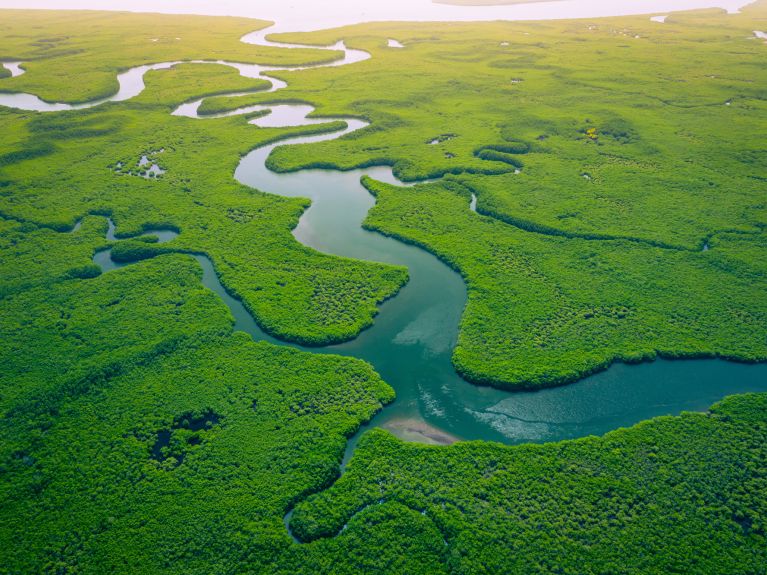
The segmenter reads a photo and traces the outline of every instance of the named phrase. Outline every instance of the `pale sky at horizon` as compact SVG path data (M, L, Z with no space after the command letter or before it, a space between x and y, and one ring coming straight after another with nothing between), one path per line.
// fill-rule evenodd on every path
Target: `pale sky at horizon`
M274 20L279 30L314 30L362 22L394 20L403 21L412 20L453 21L510 19L514 20L551 19L661 13L699 8L719 7L734 12L751 2L746 0L565 0L506 6L455 6L435 4L428 0L333 0L324 2L315 0L60 0L0 0L0 8L88 9L242 16Z

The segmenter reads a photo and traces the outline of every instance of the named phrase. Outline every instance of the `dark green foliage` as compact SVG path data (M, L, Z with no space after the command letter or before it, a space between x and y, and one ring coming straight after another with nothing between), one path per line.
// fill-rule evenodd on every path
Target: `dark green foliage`
M508 144L506 146L508 153L524 154L530 152L531 148L530 144L524 141L516 139L513 132L514 126L501 129L501 135Z
M517 154L526 153L527 149L519 145L495 145L493 146L485 146L475 151L475 155L480 159L508 163L516 168L520 168L524 165L519 159L514 156Z
M308 203L239 186L231 177L240 157L256 146L291 135L337 129L339 124L260 130L241 118L197 121L168 114L178 104L208 94L264 88L226 68L189 65L149 74L140 98L77 112L45 115L0 109L0 571L10 573L242 574L625 573L762 573L766 563L767 398L761 394L730 398L707 413L661 418L599 438L515 448L476 441L439 449L404 443L378 429L364 435L345 475L337 480L346 439L394 396L369 365L352 358L299 352L232 333L232 318L220 299L201 285L201 269L186 252L208 254L227 289L241 298L267 330L284 338L319 344L351 338L371 322L379 304L407 281L406 269L321 255L298 244L290 233ZM632 362L657 357L727 356L749 361L765 359L765 280L764 45L745 39L764 17L764 1L738 14L677 14L661 27L645 18L516 24L371 24L292 38L327 45L339 39L373 52L373 60L353 66L291 73L286 98L312 102L324 116L365 116L373 125L339 141L277 150L269 162L277 169L389 165L406 179L455 174L439 184L402 189L366 182L379 201L365 225L433 251L465 276L470 294L454 359L462 373L478 382L502 386L540 386L568 382L618 359ZM117 71L148 62L216 57L240 61L299 63L328 60L334 53L246 46L237 39L263 22L157 15L4 11L0 13L0 57L23 57L27 74L0 84L0 89L31 91L48 100L85 100L115 92ZM118 225L114 258L136 264L101 275L92 254L108 247L106 216ZM158 181L123 175L118 162L131 172L144 154L168 171ZM138 235L159 226L180 232L169 246ZM294 532L312 543L291 542L282 518L292 508ZM233 99L211 99L208 110L231 110ZM388 36L407 43L405 52L383 48ZM256 104L274 96L254 93L239 103ZM478 214L468 211L471 192L478 196Z
M140 261L173 250L160 246L135 239L133 240L125 240L118 243L112 248L111 256L114 261L123 263Z
M188 412L176 417L169 429L162 429L157 432L157 438L151 448L151 457L161 463L172 457L173 461L169 465L176 466L180 465L186 456L194 447L198 446L204 441L211 438L211 432L220 424L220 416L211 409Z
M32 146L28 146L21 150L15 150L0 154L0 167L1 167L49 155L54 153L56 149L52 143L48 142L41 142Z
M765 245L748 235L706 252L666 249L638 242L593 240L548 235L544 229L510 226L493 218L479 216L468 210L468 190L454 181L402 189L366 179L364 183L375 195L378 201L365 223L366 227L427 248L461 273L468 284L469 297L453 359L457 370L471 381L503 387L534 388L571 382L609 366L614 361L638 362L658 357L728 357L748 362L767 359L767 305L764 273L752 263L760 259Z
M62 112L54 114L41 114L36 116L28 123L27 128L30 132L39 136L55 140L95 138L118 132L128 121L127 117L114 114L104 114L83 117L80 112L75 111L71 112Z
M94 264L86 264L86 265L71 269L67 273L65 277L75 279L88 279L96 277L101 274L101 269L98 265Z
M200 284L198 266L189 256L166 255L91 279L62 282L47 298L36 289L3 301L2 339L8 343L0 355L4 369L0 377L0 466L3 478L0 482L0 541L15 541L1 548L2 565L13 572L40 573L53 569L88 572L205 573L265 568L262 561L278 560L279 550L290 543L280 517L301 495L328 485L335 475L347 436L392 398L392 392L365 363L353 359L304 353L249 340L245 335L230 333L231 318L220 300ZM249 557L261 543L271 549L265 556ZM241 538L250 531L256 539L250 544ZM378 560L368 553L370 565Z
M538 446L507 447L479 442L462 443L451 447L433 447L402 443L383 430L373 430L363 438L345 474L331 489L298 505L292 520L294 531L309 539L337 533L348 522L347 531L354 529L354 522L399 504L423 514L447 540L447 566L452 573L512 573L635 574L680 572L693 574L761 572L767 561L767 508L763 502L767 484L763 471L767 462L767 394L732 397L713 407L710 413L660 418L598 438Z
M636 142L638 138L637 130L626 120L618 117L609 117L600 125L599 135L609 137L622 144L628 144Z
M75 233L64 233L26 223L9 220L0 220L0 266L4 272L0 276L0 298L34 288L40 288L44 294L46 289L55 290L54 283L73 277L79 277L83 274L90 276L95 273L91 259L94 250L105 245L104 236L106 229L106 223L103 218L88 217L84 219L81 229ZM71 223L60 222L62 228L71 228Z

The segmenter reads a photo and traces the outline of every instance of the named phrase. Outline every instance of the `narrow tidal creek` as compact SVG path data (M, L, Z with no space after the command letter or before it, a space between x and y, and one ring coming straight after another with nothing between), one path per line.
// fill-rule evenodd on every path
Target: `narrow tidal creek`
M701 411L728 394L767 390L767 364L748 365L718 360L657 361L638 365L615 364L608 370L567 386L531 392L509 392L468 384L452 368L451 357L467 295L463 278L434 256L421 249L361 228L361 224L376 201L359 182L364 175L396 185L410 185L397 180L388 166L346 171L310 169L286 174L272 173L265 164L273 149L285 145L306 145L339 138L369 125L357 118L309 118L315 108L305 104L264 104L226 112L226 116L264 111L269 113L250 122L261 127L301 126L343 120L347 127L332 133L291 138L255 149L243 158L234 175L239 182L262 191L285 196L310 198L312 202L292 234L303 244L322 252L347 257L403 265L409 269L410 280L397 296L382 304L374 325L350 342L312 349L277 340L263 331L240 302L228 294L216 275L212 262L204 255L194 254L204 271L203 283L222 297L236 319L235 329L249 333L253 338L318 353L332 353L357 357L369 361L397 393L397 399L364 427L381 426L406 440L443 444L459 440L485 439L510 444L559 440L603 433L659 415L676 414L684 410ZM231 63L248 76L265 78L273 82L271 92L284 88L286 84L267 75L276 68ZM343 51L344 58L327 65L346 65L369 58L368 53L348 49L341 43L325 48ZM264 30L243 37L249 43L291 48L298 45L266 41ZM173 114L197 118L202 99L181 105ZM106 270L116 266L107 252L98 253L95 260ZM350 439L344 463L349 459L360 433ZM475 209L475 197L466 209Z
M346 127L330 134L291 138L255 149L243 158L234 175L239 182L269 193L313 200L293 232L298 242L327 254L407 266L411 280L395 297L382 304L374 325L349 342L315 349L282 342L264 333L239 300L228 295L207 255L193 254L203 269L203 284L219 295L235 317L235 329L249 333L253 338L309 351L353 356L370 362L387 383L395 389L398 398L349 440L343 464L349 460L361 432L370 425L384 427L403 439L438 444L477 439L497 441L508 444L551 441L601 434L659 415L676 414L684 410L701 411L728 394L767 390L767 364L742 364L717 360L658 361L636 365L616 364L609 369L570 385L532 392L509 392L468 384L456 374L450 361L467 295L463 278L427 251L363 229L361 225L375 200L359 182L362 175L400 186L408 185L396 179L388 166L347 171L303 170L287 174L272 173L265 164L274 148L284 145L306 145L342 137L369 125L357 118L309 118L315 108L305 104L267 104L242 108L224 115L265 111L269 113L250 122L258 126L281 127L345 121ZM120 91L110 98L79 105L47 103L30 94L0 94L0 105L47 112L90 107L109 101L123 101L140 94L144 87L143 78L145 71L172 67L176 62L139 66L120 75ZM245 76L271 80L273 93L287 84L267 75L277 67L220 62L237 68ZM341 43L325 48L343 51L344 58L323 66L348 65L371 57L365 52L348 49ZM105 272L124 266L111 260L111 249L95 253L94 260ZM249 43L289 48L297 46L270 42L261 31L243 37ZM197 118L200 100L181 105L173 114ZM146 230L163 242L171 242L178 234L171 230ZM114 224L111 219L107 239L115 241ZM465 208L474 210L476 197ZM318 66L289 68L297 70Z

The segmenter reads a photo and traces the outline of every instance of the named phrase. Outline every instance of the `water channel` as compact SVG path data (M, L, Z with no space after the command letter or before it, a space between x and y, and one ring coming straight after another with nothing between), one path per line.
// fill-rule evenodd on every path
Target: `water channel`
M333 133L289 139L253 150L243 158L234 175L242 183L276 195L308 197L313 201L293 232L297 240L310 247L329 254L408 266L411 280L396 297L383 304L373 326L351 342L308 351L354 356L369 361L397 393L397 399L369 424L387 428L403 439L445 444L459 439L482 439L513 443L550 441L602 433L658 415L678 413L683 410L703 410L727 394L767 390L767 364L746 365L718 360L659 361L637 365L616 364L606 371L565 387L514 393L468 384L455 373L450 360L467 291L459 275L426 251L362 229L360 225L375 201L360 183L362 175L397 185L407 185L394 177L388 166L343 172L328 170L304 170L288 174L276 174L266 168L265 161L277 145L306 145L341 137L368 125L356 118L308 118L313 109L310 105L277 104L243 108L225 115L249 113L257 109L269 113L250 122L258 126L297 126L343 120L347 127ZM47 112L96 106L105 101L124 101L142 92L144 75L149 70L169 68L177 61L136 67L119 76L120 90L111 98L74 106L44 102L29 94L0 94L1 105ZM204 270L203 283L221 296L236 318L235 328L249 333L256 339L289 346L264 333L238 300L231 298L216 276L212 262L205 255L194 255ZM245 76L270 80L273 92L287 85L267 75L277 67L221 62L237 68ZM371 57L365 52L348 49L341 43L325 48L343 51L344 58L327 65L348 65ZM263 30L243 37L244 42L290 48L295 46L267 41ZM96 254L94 260L106 271L122 266L112 261L108 250ZM200 100L182 105L173 114L196 118ZM148 230L162 241L172 241L176 234L168 230ZM347 458L356 444L357 436L348 443ZM110 222L108 239L114 240L114 224Z

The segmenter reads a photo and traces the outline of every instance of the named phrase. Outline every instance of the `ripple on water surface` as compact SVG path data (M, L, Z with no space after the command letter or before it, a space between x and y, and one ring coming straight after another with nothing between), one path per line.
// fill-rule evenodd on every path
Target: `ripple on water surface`
M678 413L683 410L703 410L727 394L750 391L767 391L767 365L735 364L717 360L664 361L632 366L620 364L573 385L532 392L513 393L475 386L458 377L451 365L451 354L456 341L458 325L466 300L466 287L458 274L425 250L361 229L361 223L374 201L359 180L364 175L402 186L387 167L348 171L308 170L287 174L274 174L264 164L274 147L287 144L308 144L337 138L368 126L363 120L344 118L310 118L312 106L282 104L262 107L271 113L252 122L260 126L297 126L343 120L347 127L332 133L296 138L259 148L245 156L235 174L240 182L274 194L312 198L312 203L294 231L297 238L310 247L332 254L408 266L411 280L396 297L382 305L374 326L349 343L310 350L317 353L340 353L368 360L397 392L397 400L372 422L406 439L443 443L461 439L487 439L512 443L555 440L602 433L658 415ZM226 293L207 256L195 255L204 270L203 283L218 293L237 319L236 328L249 332L255 339L280 344L262 331L240 302ZM120 91L112 100L127 99L143 90L143 74L150 69L168 68L173 62L135 68L121 75ZM370 55L337 44L328 48L343 50L346 57L329 65L342 65L363 60ZM112 261L108 250L97 253L94 259L105 271L123 266ZM245 75L260 76L268 67L234 64ZM178 235L174 230L145 230L164 243ZM265 31L246 36L245 41L280 46L264 39ZM197 104L176 111L197 118ZM447 133L427 143L438 144L453 135ZM72 109L66 105L43 103L50 109ZM107 239L116 241L111 219ZM36 98L22 94L5 94L14 98ZM475 196L466 209L476 209ZM357 438L349 442L350 453Z

